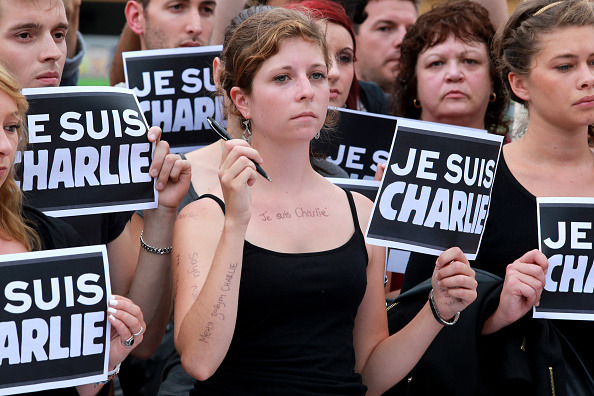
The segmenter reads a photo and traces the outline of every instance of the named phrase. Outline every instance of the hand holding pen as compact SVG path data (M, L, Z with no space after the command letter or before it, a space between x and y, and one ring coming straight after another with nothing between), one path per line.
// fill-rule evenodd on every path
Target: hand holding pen
M218 134L220 138L226 141L232 140L232 138L225 129L212 118L207 116L207 120L212 130ZM270 177L266 173L263 169L259 164L252 160L255 165L257 172L269 181L271 181Z

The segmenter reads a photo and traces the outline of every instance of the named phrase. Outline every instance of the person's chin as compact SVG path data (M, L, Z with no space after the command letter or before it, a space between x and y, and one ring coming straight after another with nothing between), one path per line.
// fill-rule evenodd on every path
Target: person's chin
M60 79L58 78L42 78L40 79L36 79L26 88L34 88L53 87L58 87L60 84Z

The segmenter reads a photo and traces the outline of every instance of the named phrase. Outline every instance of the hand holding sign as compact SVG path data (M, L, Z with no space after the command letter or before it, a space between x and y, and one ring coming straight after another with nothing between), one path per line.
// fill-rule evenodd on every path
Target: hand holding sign
M495 332L508 325L520 319L535 305L539 302L546 280L546 273L548 269L548 261L545 255L536 249L528 252L511 264L507 266L505 278L499 304L495 312L486 322L483 328L483 334L489 334Z
M176 211L179 204L187 192L191 181L191 169L190 162L186 160L182 160L181 156L170 152L169 144L165 141L160 140L162 132L161 128L157 127L151 127L148 133L149 141L156 142L156 146L150 168L150 175L157 178L156 183L156 188L159 192L159 196L158 201L159 207L164 207Z
M432 285L434 293L434 298L442 319L448 321L474 301L477 295L476 291L477 285L475 278L475 273L470 266L469 262L463 253L459 248L455 247L447 250L440 255L437 260L432 279Z
M130 300L121 296L113 296L108 310L109 318L112 328L110 343L109 370L112 370L126 358L134 348L142 342L144 332L146 331L146 324L144 321L143 315L139 307ZM124 341L129 340L131 336L134 341L130 347L124 345Z

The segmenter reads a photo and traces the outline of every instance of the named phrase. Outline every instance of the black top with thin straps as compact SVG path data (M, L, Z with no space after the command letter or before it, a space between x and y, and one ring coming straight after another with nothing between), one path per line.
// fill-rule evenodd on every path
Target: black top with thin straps
M277 252L262 248L245 241L237 317L234 335L227 355L214 375L206 381L196 383L193 395L365 395L366 387L361 384L361 376L354 372L355 360L353 342L354 320L366 289L366 269L368 258L363 235L360 228L352 195L346 191L355 227L352 237L344 245L327 251L295 254ZM218 202L224 212L224 203L214 195L202 195Z

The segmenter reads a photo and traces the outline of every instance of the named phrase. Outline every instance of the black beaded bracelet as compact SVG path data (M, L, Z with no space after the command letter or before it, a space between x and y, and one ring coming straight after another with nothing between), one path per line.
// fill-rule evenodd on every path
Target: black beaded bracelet
M147 251L151 253L153 253L163 255L171 253L172 249L172 245L166 248L157 248L147 244L143 239L143 232L142 230L140 237L140 243L142 248Z
M451 320L447 321L441 318L440 313L435 302L433 289L430 290L429 297L430 307L433 315L437 321L441 324L445 326L450 326L455 324L458 320L460 316L460 312L457 312Z

